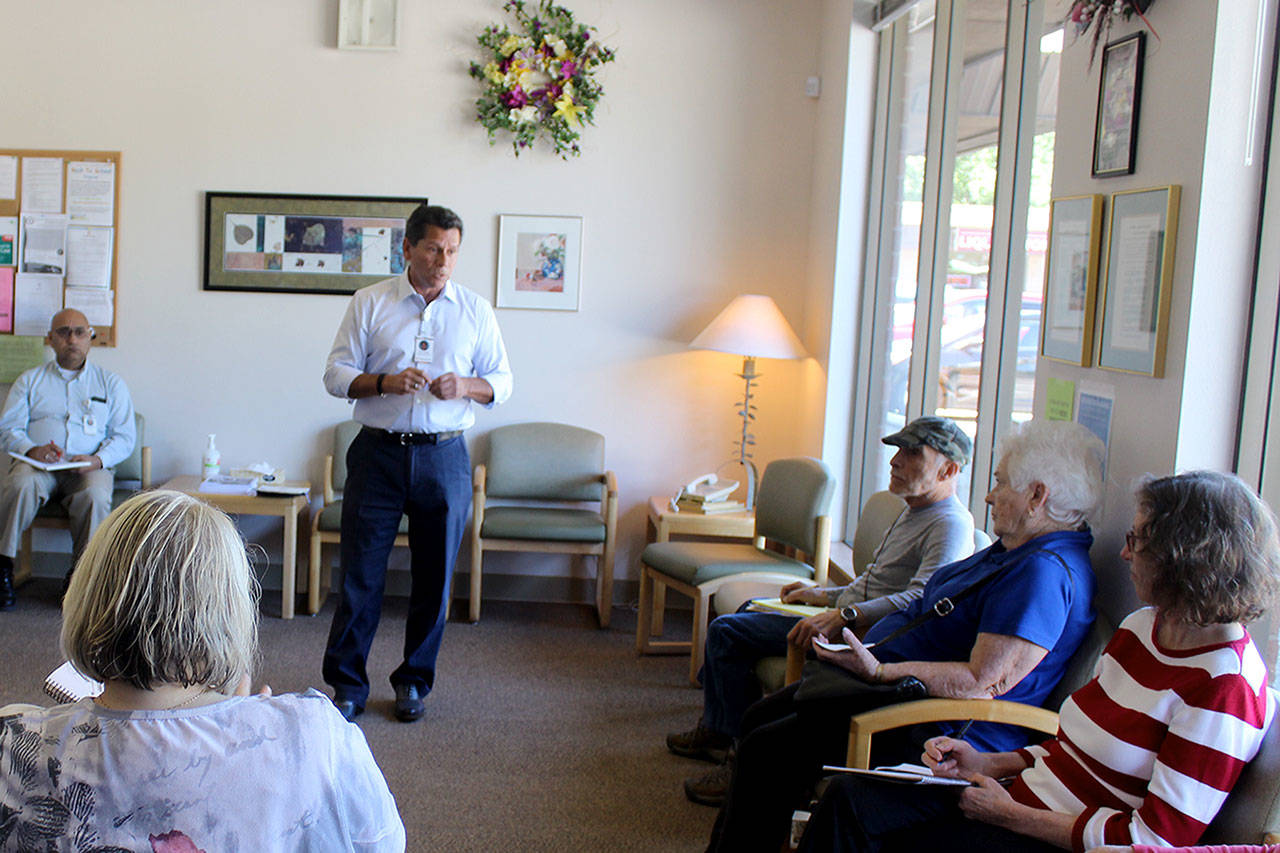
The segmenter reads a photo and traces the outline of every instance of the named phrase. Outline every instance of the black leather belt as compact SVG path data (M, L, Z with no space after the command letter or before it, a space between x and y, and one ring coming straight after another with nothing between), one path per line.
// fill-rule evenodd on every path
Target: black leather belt
M401 433L364 425L363 430L379 440L398 444L403 446L414 445L436 445L463 434L462 430L432 433Z

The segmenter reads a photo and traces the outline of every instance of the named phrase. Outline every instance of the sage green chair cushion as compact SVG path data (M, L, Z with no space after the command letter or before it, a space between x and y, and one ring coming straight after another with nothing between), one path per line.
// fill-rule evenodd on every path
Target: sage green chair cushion
M325 507L320 513L318 520L318 529L324 531L341 531L342 500L340 499ZM408 517L402 515L397 533L406 535L408 531Z
M764 693L771 693L785 686L785 679L787 659L784 655L762 658L757 662L754 671Z
M604 436L589 430L558 423L534 422L508 425L494 429L488 435L489 446L485 490L487 499L587 501L603 501Z
M334 431L334 441L332 485L334 490L340 492L344 489L347 477L347 453L352 442L362 428L361 424L353 420L338 424Z
M644 564L668 576L693 585L697 585L725 576L753 572L766 572L788 574L812 579L813 568L798 560L770 551L758 549L752 545L679 541L649 544L644 550L641 559Z
M834 491L835 480L826 464L809 456L775 460L769 464L762 476L757 497L755 534L794 547L811 555L817 550L815 517L827 515Z
M588 510L538 507L519 507L501 506L486 508L481 529L481 537L492 539L540 540L574 542L604 542L606 535L605 521L599 513Z

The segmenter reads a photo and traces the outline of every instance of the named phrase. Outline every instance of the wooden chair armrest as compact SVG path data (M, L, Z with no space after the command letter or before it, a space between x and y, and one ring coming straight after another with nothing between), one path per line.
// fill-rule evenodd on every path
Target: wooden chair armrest
M327 506L331 504L335 501L335 495L333 485L333 474L334 456L331 454L327 454L324 460L322 481L323 485L323 505Z
M812 556L815 573L814 579L819 584L826 584L828 575L830 552L831 520L830 516L823 515L816 518L815 551Z
M474 468L472 481L473 490L473 494L483 495L485 491L487 474L485 464L477 464Z
M805 660L805 654L804 650L790 643L787 644L786 665L784 683L788 685L796 682L800 680Z
M147 445L143 445L141 449L141 483L142 489L148 489L152 488L152 448Z
M1055 712L1021 703L995 699L949 699L932 698L888 706L851 717L847 761L849 767L869 769L871 738L877 732L923 723L958 720L971 720L1003 723L1032 729L1052 735L1057 733L1059 715Z
M604 473L603 478L606 488L607 498L612 499L616 499L618 493L618 489L615 475L613 471L609 470Z

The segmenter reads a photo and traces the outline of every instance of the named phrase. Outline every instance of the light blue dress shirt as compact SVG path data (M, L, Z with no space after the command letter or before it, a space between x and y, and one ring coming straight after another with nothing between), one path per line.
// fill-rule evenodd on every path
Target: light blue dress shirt
M433 355L430 363L417 365L431 380L445 373L485 379L493 389L493 400L484 406L492 407L508 399L512 390L512 377L503 341L491 306L486 300L450 280L430 304L410 285L407 272L356 291L337 331L324 374L324 385L331 395L347 399L350 384L362 373L396 374L413 365L414 341L420 333L432 339ZM354 419L364 425L399 432L444 432L468 429L474 422L473 399L440 400L425 388L414 395L369 396L355 401Z
M6 451L24 454L34 446L54 441L69 455L98 455L104 468L113 468L130 455L137 440L133 406L127 385L116 375L89 362L68 380L53 360L40 367L25 371L12 386L0 417L0 441Z

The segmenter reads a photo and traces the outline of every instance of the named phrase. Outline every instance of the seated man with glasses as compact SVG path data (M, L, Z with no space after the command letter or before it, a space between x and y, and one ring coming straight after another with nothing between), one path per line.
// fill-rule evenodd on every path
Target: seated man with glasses
M21 374L11 387L0 416L0 448L32 460L32 464L10 456L6 474L0 484L0 611L14 607L13 563L22 535L43 505L52 498L59 499L69 514L73 541L73 565L95 530L111 510L115 466L131 455L136 439L134 411L129 391L118 375L86 362L95 333L84 314L68 307L53 316L45 341L54 351L55 359ZM62 463L82 463L59 470L44 470L44 466Z

